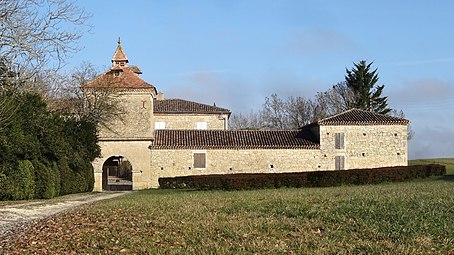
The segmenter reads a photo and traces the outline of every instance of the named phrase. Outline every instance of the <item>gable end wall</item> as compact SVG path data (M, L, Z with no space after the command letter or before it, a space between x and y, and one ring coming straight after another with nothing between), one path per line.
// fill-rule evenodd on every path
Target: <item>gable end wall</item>
M408 164L407 145L407 125L369 125L367 126L320 126L320 147L323 158L322 159L325 163L328 169L335 169L335 156L345 156L345 169L386 167L391 166L405 166ZM344 149L335 149L335 133L344 133Z

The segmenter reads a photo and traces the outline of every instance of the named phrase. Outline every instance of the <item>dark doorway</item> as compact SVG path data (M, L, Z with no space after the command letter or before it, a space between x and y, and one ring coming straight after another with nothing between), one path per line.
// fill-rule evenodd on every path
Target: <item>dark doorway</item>
M103 164L102 185L102 190L113 191L132 190L132 168L131 164L125 157L121 156L112 156L107 159Z

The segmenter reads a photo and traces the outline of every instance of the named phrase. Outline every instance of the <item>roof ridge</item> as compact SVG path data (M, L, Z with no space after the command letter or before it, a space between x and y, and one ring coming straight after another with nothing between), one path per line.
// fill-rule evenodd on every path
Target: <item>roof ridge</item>
M317 121L316 122L316 123L331 119L343 114L345 114L354 110L361 110L357 108L351 108L345 111L343 111L339 113L326 117ZM364 111L363 109L362 111Z
M356 108L351 108L351 109L320 120L315 123L321 125L376 125L387 124L385 125L394 124L408 124L409 120L402 118L374 112Z

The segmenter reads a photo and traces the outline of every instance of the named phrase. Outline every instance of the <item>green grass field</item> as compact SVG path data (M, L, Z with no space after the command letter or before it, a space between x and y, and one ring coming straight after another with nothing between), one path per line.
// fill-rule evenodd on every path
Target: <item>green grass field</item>
M442 162L448 166L448 176L436 177L408 182L361 186L345 186L329 188L313 188L237 191L199 191L153 190L139 191L117 198L83 207L78 210L45 220L38 225L15 237L11 245L5 248L5 254L72 254L303 254L454 254L454 159L422 160L410 163Z
M411 160L409 161L409 165L413 165L430 164L434 163L439 164L446 165L447 175L454 175L454 158L440 158L438 159L423 159Z

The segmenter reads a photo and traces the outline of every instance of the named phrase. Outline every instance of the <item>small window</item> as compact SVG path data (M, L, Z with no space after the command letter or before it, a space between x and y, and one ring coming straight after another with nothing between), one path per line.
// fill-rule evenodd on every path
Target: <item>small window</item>
M206 130L207 128L207 122L197 122L197 124L196 129L201 130Z
M194 167L195 169L200 168L206 168L206 153L194 153L193 155L194 163Z
M155 122L155 130L165 129L165 122Z
M114 72L114 76L117 77L120 75L120 71L116 70Z
M335 149L344 149L344 133L335 133Z
M335 170L344 170L345 168L345 157L343 156L335 156Z

